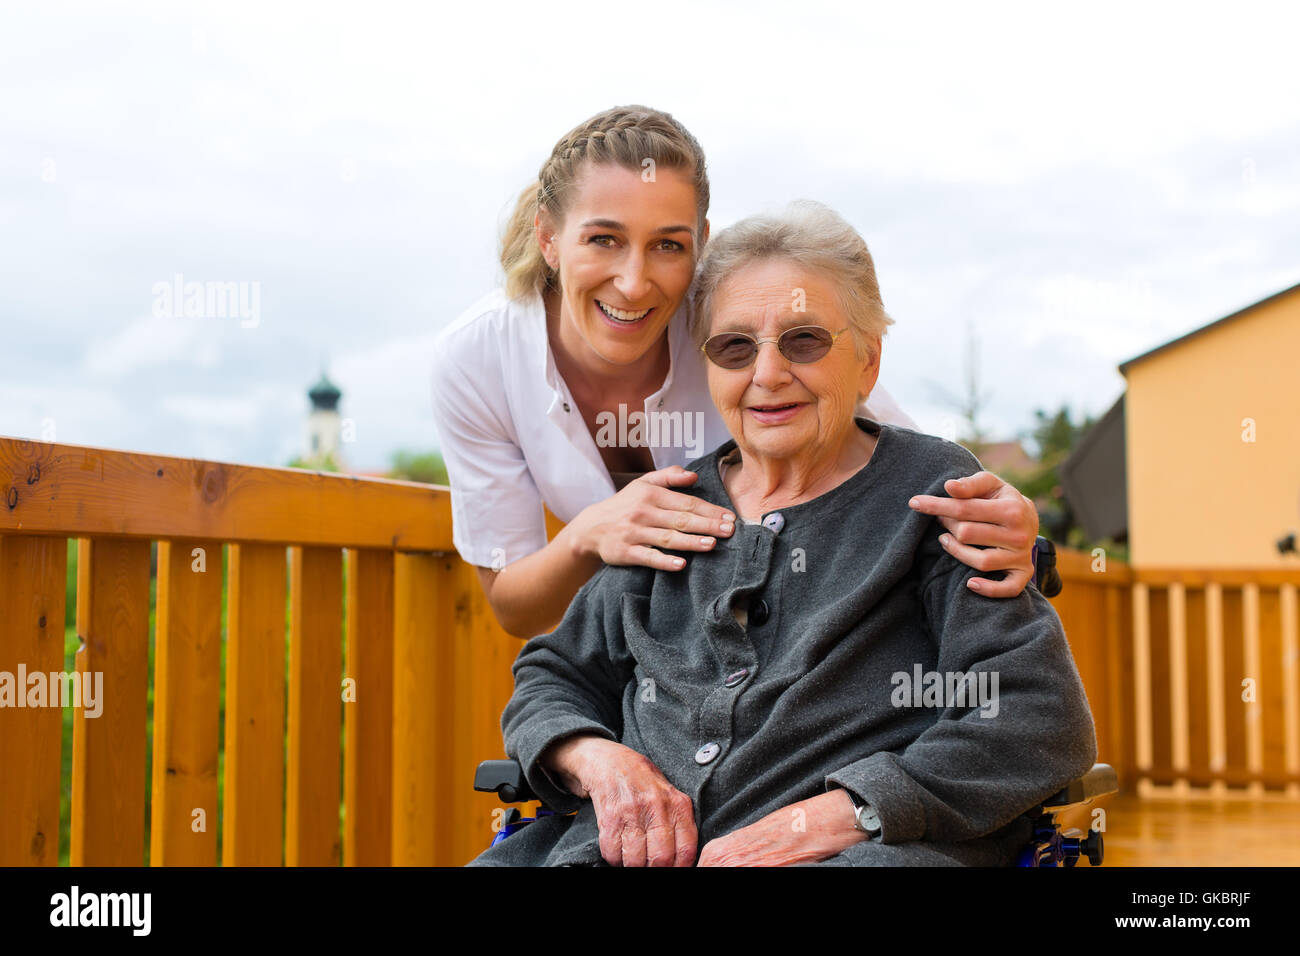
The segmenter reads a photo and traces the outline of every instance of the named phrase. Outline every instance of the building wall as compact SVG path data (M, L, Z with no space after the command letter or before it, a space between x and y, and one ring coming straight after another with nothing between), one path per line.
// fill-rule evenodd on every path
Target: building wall
M1127 465L1131 558L1135 567L1300 567L1297 555L1280 556L1274 543L1288 531L1300 531L1300 291L1273 301L1127 368ZM1243 441L1247 418L1255 422L1255 441Z

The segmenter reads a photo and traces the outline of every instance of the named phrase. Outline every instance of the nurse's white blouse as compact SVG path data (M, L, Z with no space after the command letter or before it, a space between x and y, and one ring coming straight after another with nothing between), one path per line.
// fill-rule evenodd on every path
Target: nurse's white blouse
M499 569L546 546L543 503L565 523L587 507L615 494L614 482L552 357L541 296L513 302L499 289L484 297L450 324L437 338L432 379L434 416L451 487L454 545L466 563ZM597 438L619 444L648 446L657 469L686 464L713 451L730 438L708 392L704 357L688 334L690 302L687 298L669 324L671 365L662 387L647 397L644 407L609 416ZM916 430L916 425L879 385L857 413L870 419Z

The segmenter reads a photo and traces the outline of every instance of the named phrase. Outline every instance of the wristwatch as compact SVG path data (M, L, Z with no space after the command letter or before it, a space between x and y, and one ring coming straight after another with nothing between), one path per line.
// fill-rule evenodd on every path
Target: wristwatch
M855 828L867 835L869 839L877 839L881 833L881 821L875 808L868 802L859 798L857 794L850 790L846 790L854 806L855 814Z

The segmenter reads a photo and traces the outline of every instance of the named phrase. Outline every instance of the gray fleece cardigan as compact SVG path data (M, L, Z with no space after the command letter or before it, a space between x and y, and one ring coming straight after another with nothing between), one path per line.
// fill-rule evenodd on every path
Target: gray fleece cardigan
M526 642L514 664L515 689L502 718L506 752L521 763L529 783L548 806L577 815L542 818L476 858L470 865L600 864L598 830L592 802L566 792L537 761L551 742L583 732L616 740L646 755L694 803L700 845L831 787L846 787L877 808L883 832L823 862L835 865L1000 865L1010 863L1031 832L1027 810L1091 768L1097 753L1090 709L1059 618L1032 585L1015 599L982 598L965 585L978 572L954 560L937 542L943 525L906 505L915 493L944 495L943 482L979 471L979 462L960 445L858 417L857 425L880 439L869 463L840 485L815 499L765 514L761 524L741 524L708 553L681 552L688 564L679 572L607 565L582 587L556 630ZM701 476L686 492L736 511L719 477L718 460L736 447L733 440L687 466Z

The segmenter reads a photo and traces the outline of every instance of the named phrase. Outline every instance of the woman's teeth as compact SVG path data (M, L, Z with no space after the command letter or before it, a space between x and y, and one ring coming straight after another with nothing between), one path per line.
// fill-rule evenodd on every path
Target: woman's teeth
M643 310L636 312L628 312L612 308L597 300L597 304L602 311L608 316L616 321L629 323L637 321L643 318L649 313L650 309Z

